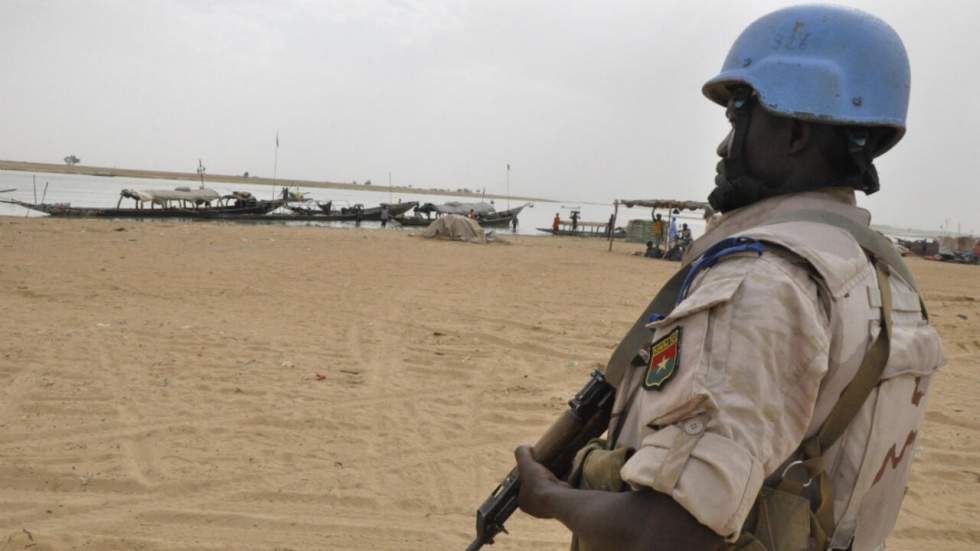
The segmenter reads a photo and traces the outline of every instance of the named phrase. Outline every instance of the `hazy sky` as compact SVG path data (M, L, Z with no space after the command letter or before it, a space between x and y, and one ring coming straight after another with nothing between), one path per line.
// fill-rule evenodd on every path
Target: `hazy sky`
M713 184L716 145L728 128L722 110L702 97L699 87L718 71L732 41L751 20L789 2L767 1L437 1L189 0L49 1L1 0L0 5L0 115L0 159L58 162L70 152L93 165L193 171L202 157L210 172L272 176L276 131L280 134L278 173L282 177L386 183L389 170L396 185L505 190L506 164L511 163L511 193L577 201L610 201L615 198L705 198ZM883 191L859 202L872 210L877 222L936 229L948 219L952 229L980 230L980 158L977 135L980 112L972 95L978 88L980 2L917 1L848 1L885 19L900 33L910 54L913 78L908 135L893 151L878 160Z

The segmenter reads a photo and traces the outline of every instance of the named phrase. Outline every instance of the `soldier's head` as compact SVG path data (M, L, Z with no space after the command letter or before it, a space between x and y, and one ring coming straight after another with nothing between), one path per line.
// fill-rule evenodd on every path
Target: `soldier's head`
M726 212L775 195L832 186L849 186L871 195L880 187L872 160L894 146L904 135L910 85L908 57L897 33L882 20L856 9L834 6L810 5L782 9L764 16L745 29L733 45L719 74L704 85L703 94L724 107L733 129L717 149L721 158L709 202L717 211Z

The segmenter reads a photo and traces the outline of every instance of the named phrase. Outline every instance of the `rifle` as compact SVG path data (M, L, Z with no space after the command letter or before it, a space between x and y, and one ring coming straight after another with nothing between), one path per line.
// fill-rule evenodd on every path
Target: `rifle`
M607 429L616 389L609 384L601 371L595 369L586 385L568 403L569 407L544 434L532 448L533 456L561 479L567 476L576 452L592 439L599 436ZM465 551L478 551L483 545L494 543L494 537L501 532L507 533L504 524L517 507L520 484L519 472L516 466L477 510L476 521L476 538Z

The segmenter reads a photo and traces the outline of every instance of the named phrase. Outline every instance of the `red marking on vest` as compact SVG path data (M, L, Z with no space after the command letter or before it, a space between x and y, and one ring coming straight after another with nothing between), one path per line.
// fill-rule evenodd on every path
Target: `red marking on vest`
M913 405L918 406L921 399L925 394L924 392L919 392L919 386L921 377L917 377L915 380L915 387L913 391L911 402Z
M902 460L906 452L914 442L917 435L916 431L912 430L908 435L900 453L896 457L896 445L893 445L889 450L884 459L880 468L873 481L872 486L878 482L882 477L885 471L886 467L890 462L892 469L895 469Z

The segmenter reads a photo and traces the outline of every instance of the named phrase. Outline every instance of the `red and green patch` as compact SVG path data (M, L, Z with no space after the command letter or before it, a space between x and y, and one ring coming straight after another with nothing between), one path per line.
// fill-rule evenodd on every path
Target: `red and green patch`
M677 327L666 335L653 343L650 350L650 362L643 381L643 387L648 390L662 390L663 386L672 378L679 368L681 335L681 327Z

